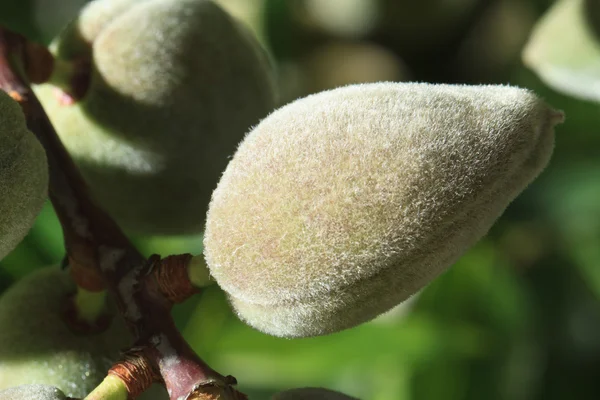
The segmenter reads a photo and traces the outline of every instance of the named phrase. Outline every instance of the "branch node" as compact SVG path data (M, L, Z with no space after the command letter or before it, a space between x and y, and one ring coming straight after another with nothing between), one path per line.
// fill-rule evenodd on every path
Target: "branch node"
M130 350L124 354L121 361L117 363L109 370L108 374L115 376L122 380L127 388L130 399L135 399L151 386L155 382L161 380L159 375L153 370L149 361L144 353L143 349L138 348Z
M224 387L212 385L204 385L194 390L186 400L247 400L247 396L230 386L224 386Z
M173 304L181 303L199 291L190 281L187 268L193 256L190 254L182 254L180 255L173 255L163 258L157 266L152 272L161 293Z
M92 265L79 262L70 254L68 254L68 264L70 268L70 273L72 278L79 287L91 292L99 292L106 289L104 279L99 269Z

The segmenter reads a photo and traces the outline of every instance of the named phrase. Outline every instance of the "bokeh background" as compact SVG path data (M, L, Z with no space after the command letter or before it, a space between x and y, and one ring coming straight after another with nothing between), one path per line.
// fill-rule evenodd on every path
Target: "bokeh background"
M295 340L275 339L248 328L232 314L222 293L214 286L174 310L175 317L186 338L207 362L222 373L234 375L251 399L266 399L274 392L291 387L324 386L367 400L442 399L446 400L489 399L600 399L600 105L563 95L551 89L521 63L521 53L534 26L553 1L542 0L219 0L230 12L248 24L269 51L278 72L282 104L311 93L351 83L387 80L480 84L489 83L512 84L530 88L567 114L566 122L557 128L555 152L550 166L510 207L489 233L453 267L414 298L372 322L347 331L325 337ZM58 263L64 255L60 226L49 204L24 242L0 263L0 291L35 269ZM0 23L46 44L68 20L74 16L85 0L0 0ZM137 237L133 239L146 254L202 253L202 237Z

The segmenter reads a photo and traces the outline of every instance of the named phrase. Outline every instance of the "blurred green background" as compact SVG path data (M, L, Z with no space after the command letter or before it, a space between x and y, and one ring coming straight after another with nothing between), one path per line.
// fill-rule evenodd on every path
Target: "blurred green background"
M567 115L566 122L557 128L555 152L550 166L509 208L487 236L446 273L411 300L370 323L348 331L324 337L298 340L275 339L248 328L231 313L222 293L214 287L175 309L175 317L186 338L206 361L222 373L234 375L251 399L266 399L275 391L293 387L324 386L367 400L439 399L450 400L483 399L600 399L600 131L600 106L554 92L521 63L521 52L536 21L553 3L545 0L219 0L233 14L246 22L270 51L279 74L282 104L307 94L350 83L386 80L461 83L508 83L532 89ZM49 204L24 242L0 263L0 291L33 270L59 262L64 254L60 226ZM0 22L45 44L74 15L85 0L1 0ZM153 238L133 238L146 254L201 253L201 237Z

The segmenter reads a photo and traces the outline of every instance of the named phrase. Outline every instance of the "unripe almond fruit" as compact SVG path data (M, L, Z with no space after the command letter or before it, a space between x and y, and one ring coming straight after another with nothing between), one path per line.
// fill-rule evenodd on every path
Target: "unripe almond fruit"
M22 385L9 388L4 390L0 390L0 400L65 400L65 394L56 387L46 385L30 384L28 385Z
M54 386L63 391L67 396L80 398L84 397L101 382L119 355L120 350L131 344L131 339L122 320L116 316L104 332L85 334L73 332L64 320L63 311L69 296L75 292L75 287L68 273L56 267L47 267L32 273L9 288L0 298L0 379L0 390L18 385L31 384L40 384Z
M5 92L0 89L0 259L7 255L28 233L41 209L47 196L48 178L48 169L45 151L34 135L27 128L24 116L19 104Z
M248 30L210 0L146 0L137 2L120 0L96 0L88 5L79 17L53 45L58 67L49 84L39 86L36 90L58 133L88 182L95 198L125 230L145 234L180 234L201 232L210 195L236 146L250 128L273 109L275 100L272 70L264 51ZM83 90L83 97L65 101L65 96L54 83L65 83L65 76L72 78L63 66L87 65L81 60L90 62L89 86L85 78L66 80L75 92Z
M397 305L433 280L484 235L512 200L543 170L552 154L554 139L553 127L564 118L527 90L506 86L462 86L413 83L376 83L340 88L300 99L270 114L245 138L223 175L210 203L204 240L205 256L212 275L227 293L238 315L251 326L275 336L297 337L321 335L349 328L371 319Z

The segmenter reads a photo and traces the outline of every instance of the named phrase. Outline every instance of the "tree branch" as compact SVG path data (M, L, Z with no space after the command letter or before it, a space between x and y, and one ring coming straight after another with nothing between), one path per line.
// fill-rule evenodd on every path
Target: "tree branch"
M120 311L135 339L134 348L141 349L145 361L153 373L153 379L164 383L172 399L241 399L246 397L230 387L236 383L234 377L225 377L214 371L196 355L180 334L175 326L170 313L174 301L164 295L165 289L156 279L162 275L151 272L161 266L160 257L154 256L147 261L131 243L111 217L93 202L84 180L57 135L42 107L23 76L44 75L38 71L45 69L48 65L22 65L29 60L50 60L46 54L42 57L30 56L37 51L21 36L0 28L0 87L18 100L25 114L28 127L38 138L46 150L50 175L49 195L62 226L65 243L74 278L79 286L91 291L100 290L105 286L116 301ZM131 375L133 380L137 379L134 369ZM119 362L113 370L123 364Z

